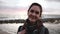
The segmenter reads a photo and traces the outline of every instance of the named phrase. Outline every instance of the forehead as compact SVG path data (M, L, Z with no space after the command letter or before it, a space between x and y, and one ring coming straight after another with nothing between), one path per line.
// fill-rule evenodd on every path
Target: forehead
M40 11L40 10L39 6L32 6L30 10L33 10Z

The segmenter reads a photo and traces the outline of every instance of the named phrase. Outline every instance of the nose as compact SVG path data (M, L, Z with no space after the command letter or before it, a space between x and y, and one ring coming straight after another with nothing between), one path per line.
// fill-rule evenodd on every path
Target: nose
M31 15L36 16L36 14L34 13Z

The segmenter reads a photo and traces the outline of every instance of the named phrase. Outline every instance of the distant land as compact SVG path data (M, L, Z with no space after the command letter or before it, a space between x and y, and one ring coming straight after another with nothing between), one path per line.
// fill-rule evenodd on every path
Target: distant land
M60 18L60 15L56 15L50 14L52 15L48 14L44 14L43 13L42 18Z
M17 19L21 19L21 16L17 15L6 15L0 14L0 20L7 20L14 19L12 20ZM42 19L47 18L60 18L60 15L55 15L43 14L42 17Z

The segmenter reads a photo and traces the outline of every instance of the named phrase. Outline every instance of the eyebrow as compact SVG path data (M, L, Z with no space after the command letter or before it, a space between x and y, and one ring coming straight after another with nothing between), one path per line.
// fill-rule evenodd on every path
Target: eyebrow
M30 12L36 12L34 13L39 14L39 11L36 11L31 9Z

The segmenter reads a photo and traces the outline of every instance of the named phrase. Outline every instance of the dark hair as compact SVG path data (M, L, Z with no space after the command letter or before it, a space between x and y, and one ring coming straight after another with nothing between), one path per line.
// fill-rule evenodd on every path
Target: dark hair
M40 10L40 16L41 18L42 10L42 6L40 4L36 3L32 3L28 10L29 13L29 11L31 8L31 7L35 5L35 6L39 6Z

